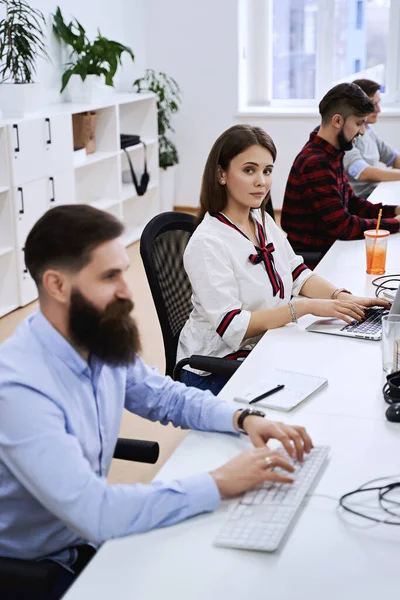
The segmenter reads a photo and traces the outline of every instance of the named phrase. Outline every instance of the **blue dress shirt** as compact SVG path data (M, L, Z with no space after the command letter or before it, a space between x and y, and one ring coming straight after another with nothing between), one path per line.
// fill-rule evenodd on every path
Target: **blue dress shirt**
M96 546L109 539L173 524L198 513L215 509L221 500L212 475L205 473L166 484L158 482L147 485L109 485L107 478L120 427L123 408L150 420L182 427L209 431L234 432L233 419L235 408L205 392L174 382L143 363L139 356L132 367L110 367L92 356L88 364L57 331L39 311L22 323L11 338L0 346L0 556L39 559L50 557L69 567L77 556L69 548L89 542Z

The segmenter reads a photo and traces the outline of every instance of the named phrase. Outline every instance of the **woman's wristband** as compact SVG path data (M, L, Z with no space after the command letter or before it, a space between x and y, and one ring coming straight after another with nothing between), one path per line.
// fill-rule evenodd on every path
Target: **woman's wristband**
M352 293L348 290L344 288L338 288L333 291L330 297L330 299L334 299L334 300L338 299L338 295L342 292L344 292L350 295L352 295Z

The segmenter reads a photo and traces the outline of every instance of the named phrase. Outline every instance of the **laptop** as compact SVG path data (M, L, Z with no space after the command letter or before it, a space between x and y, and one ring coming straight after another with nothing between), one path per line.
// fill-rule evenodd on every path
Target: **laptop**
M400 314L400 285L394 297L390 311L380 307L366 309L364 319L360 321L354 321L350 325L340 319L332 318L326 318L320 319L314 322L306 328L307 331L344 336L348 337L365 339L379 341L382 336L382 329L381 320L383 315L390 314Z

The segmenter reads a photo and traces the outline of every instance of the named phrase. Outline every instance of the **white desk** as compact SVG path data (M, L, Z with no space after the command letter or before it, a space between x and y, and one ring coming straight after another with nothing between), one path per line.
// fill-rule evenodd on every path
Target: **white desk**
M229 507L229 502L224 502L216 512L200 516L175 526L106 543L66 596L66 600L93 598L100 600L152 600L162 597L180 600L203 600L209 598L236 600L267 598L278 600L308 599L313 600L374 600L382 594L398 593L399 573L396 558L400 551L399 528L373 525L351 517L340 517L336 508L339 495L370 479L399 472L399 426L374 420L308 414L301 416L301 420L313 434L316 442L328 443L332 448L331 459L314 493L330 495L335 498L317 497L310 499L287 540L278 552L271 554L215 548L212 542ZM196 433L189 435L161 471L158 478L165 481L216 467L242 450L247 442L222 434ZM294 416L287 419L294 422Z
M270 410L271 417L305 425L316 443L331 445L331 459L314 493L330 495L335 499L317 496L310 499L290 535L278 552L272 554L215 548L211 544L230 505L226 502L214 513L200 516L175 526L106 543L66 595L66 600L80 600L84 598L152 600L162 597L184 600L269 598L273 600L291 600L295 597L310 600L374 600L383 594L399 594L400 578L396 557L400 551L400 528L371 524L350 516L341 517L336 509L338 496L373 478L400 473L399 448L400 425L387 423L384 416L386 406L381 396L382 377L380 343L309 333L303 329L314 317L304 317L299 324L268 332L225 387L221 395L228 400L267 364L328 376L329 385L295 411L286 415ZM246 447L249 441L228 435L191 432L156 477L165 481L218 467ZM372 277L365 275L364 241L336 243L318 267L318 273L358 294L370 292ZM400 234L390 236L387 267L387 273L400 271Z
M379 203L391 205L400 205L400 181L389 181L387 182L381 182L375 189L367 199L373 203Z

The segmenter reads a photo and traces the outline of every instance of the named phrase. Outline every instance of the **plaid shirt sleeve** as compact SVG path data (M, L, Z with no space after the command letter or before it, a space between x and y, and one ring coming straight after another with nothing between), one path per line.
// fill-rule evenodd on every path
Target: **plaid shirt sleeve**
M348 240L362 238L364 230L376 228L376 217L379 209L379 205L373 205L369 202L355 196L353 191L347 180L347 176L344 171L345 185L343 198L336 173L328 161L323 163L313 164L314 161L309 161L304 170L304 174L307 179L314 211L326 227L327 236L334 240L339 239ZM381 227L394 233L399 230L399 222L392 218L382 218ZM359 213L368 213L371 217L363 216Z
M348 204L350 213L358 215L360 217L368 219L377 219L379 211L382 207L382 215L383 219L392 220L395 216L395 212L396 206L392 205L382 205L382 203L374 204L367 200L359 197L355 195L353 189L345 176L345 184L347 188L347 194L349 202ZM392 232L398 230L396 229L392 230L387 227L383 227Z

